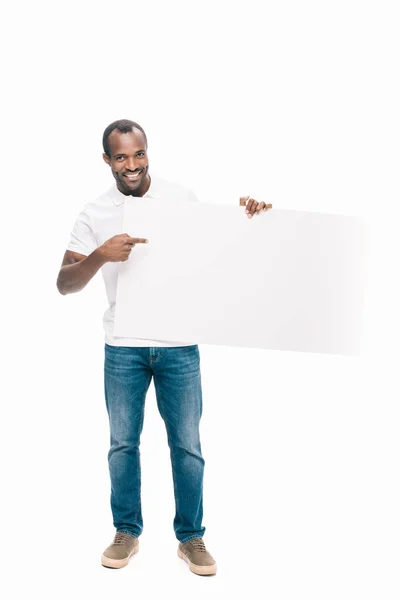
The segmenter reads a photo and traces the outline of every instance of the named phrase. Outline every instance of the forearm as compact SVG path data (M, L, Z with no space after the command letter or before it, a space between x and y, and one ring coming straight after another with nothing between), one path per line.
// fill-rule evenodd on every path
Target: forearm
M82 290L102 266L107 262L99 247L97 249L84 259L72 264L62 266L59 273L57 281L57 287L60 293L64 295L77 292Z

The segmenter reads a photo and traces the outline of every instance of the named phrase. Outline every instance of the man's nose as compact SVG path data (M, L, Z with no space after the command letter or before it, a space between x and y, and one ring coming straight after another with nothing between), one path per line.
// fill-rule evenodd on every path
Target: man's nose
M130 171L134 171L136 168L135 158L133 157L129 157L127 161L127 167Z

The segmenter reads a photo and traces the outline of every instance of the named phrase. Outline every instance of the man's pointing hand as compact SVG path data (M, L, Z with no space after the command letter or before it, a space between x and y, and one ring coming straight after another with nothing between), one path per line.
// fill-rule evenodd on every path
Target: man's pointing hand
M138 243L148 243L148 239L131 237L125 233L123 234L119 234L114 236L102 244L98 249L101 254L105 259L106 262L116 262L128 260L132 248Z

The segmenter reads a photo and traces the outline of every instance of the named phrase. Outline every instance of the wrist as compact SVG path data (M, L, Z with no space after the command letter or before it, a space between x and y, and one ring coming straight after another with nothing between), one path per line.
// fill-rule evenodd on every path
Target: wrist
M95 255L97 259L101 264L102 265L108 262L104 249L103 245L101 245L95 250L93 254Z

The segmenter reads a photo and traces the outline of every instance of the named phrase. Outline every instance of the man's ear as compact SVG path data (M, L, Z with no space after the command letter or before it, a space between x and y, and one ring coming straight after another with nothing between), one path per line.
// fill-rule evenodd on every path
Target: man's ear
M103 153L103 159L110 167L111 165L111 160L109 156L105 153Z

